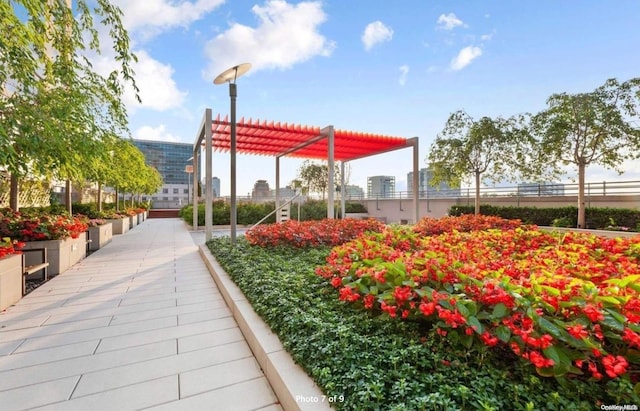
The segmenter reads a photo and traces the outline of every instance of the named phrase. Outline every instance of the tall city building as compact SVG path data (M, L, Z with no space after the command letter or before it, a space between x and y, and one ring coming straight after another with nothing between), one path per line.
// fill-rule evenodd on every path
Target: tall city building
M345 188L345 198L351 200L360 200L364 199L364 191L360 186L354 185L346 185Z
M432 197L456 197L460 196L460 187L452 187L444 181L434 187L428 183L433 180L433 172L427 168L423 168L419 170L418 176L419 184L419 197L424 198L425 196ZM407 190L410 196L413 191L413 172L409 172L407 175Z
M221 196L220 193L220 180L219 178L214 176L212 178L213 198L217 198Z
M188 143L183 143L159 141L139 140L134 139L133 144L144 154L146 164L156 168L162 177L163 181L163 185L157 192L150 196L143 197L143 201L152 200L152 208L179 208L191 202L193 175L187 172L186 165L192 165L193 145Z
M265 201L271 199L271 191L268 182L265 180L258 180L254 183L254 187L252 191L252 201L256 202Z
M368 178L367 187L367 198L393 198L395 195L395 176L373 176Z

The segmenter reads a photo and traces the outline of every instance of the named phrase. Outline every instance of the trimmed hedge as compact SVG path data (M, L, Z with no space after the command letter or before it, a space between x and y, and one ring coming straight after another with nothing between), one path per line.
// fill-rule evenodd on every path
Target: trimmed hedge
M239 203L237 207L237 223L243 225L251 225L257 222L275 209L275 202L267 202L265 203ZM301 221L314 220L321 220L327 217L327 205L326 201L310 200L302 204L300 208ZM223 200L213 201L213 225L226 225L230 224L230 205ZM346 202L345 207L346 213L358 213L367 212L366 207L359 203L352 203ZM182 208L179 213L180 218L190 224L192 223L193 205L187 205ZM205 208L204 204L198 204L198 226L205 226ZM294 220L298 220L298 204L294 201L290 206L290 219ZM275 223L275 214L265 220L264 223ZM336 212L336 216L340 219L340 210L338 205Z
M566 222L568 226L577 227L577 217L578 209L574 206L570 206L553 208L519 207L509 206L505 207L486 205L480 205L480 214L497 216L508 219L519 219L526 224L534 224L540 226L553 226L556 219L561 219ZM597 229L603 229L609 226L628 227L632 231L640 231L640 210L613 208L598 208L594 207L586 209L586 228ZM449 215L455 216L474 213L474 206L456 205L450 208Z

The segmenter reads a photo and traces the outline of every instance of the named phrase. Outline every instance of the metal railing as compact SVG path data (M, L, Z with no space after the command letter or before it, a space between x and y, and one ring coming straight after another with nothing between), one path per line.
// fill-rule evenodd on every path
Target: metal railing
M283 204L269 213L264 217L252 226L249 228L252 229L263 222L272 215L281 210L285 207L292 203L296 198L300 197L300 194L298 193Z
M538 197L561 196L577 196L579 187L578 183L533 183L531 184L521 184L512 186L480 187L480 197ZM590 196L617 196L640 195L640 181L590 182L585 183L585 195ZM419 191L419 199L454 198L475 198L475 187L465 187L460 189L434 190ZM400 200L413 198L413 191L397 191L383 195L369 195L362 199L369 200L383 200L387 199Z

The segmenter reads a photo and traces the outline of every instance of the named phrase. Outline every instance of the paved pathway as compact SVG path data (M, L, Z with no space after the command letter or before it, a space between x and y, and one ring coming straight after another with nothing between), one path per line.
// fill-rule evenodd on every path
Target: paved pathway
M123 235L115 236L111 243L37 289L0 315L0 410L128 410L141 409L164 410L282 410L216 286L210 276L184 223L177 219L150 219Z

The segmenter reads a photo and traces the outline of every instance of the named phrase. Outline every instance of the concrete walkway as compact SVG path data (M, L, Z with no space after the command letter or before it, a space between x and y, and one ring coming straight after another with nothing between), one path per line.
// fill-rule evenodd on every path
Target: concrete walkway
M0 410L134 410L141 409L164 410L281 410L280 405L201 258L197 247L182 221L175 219L150 219L123 235L115 236L111 243L37 289L0 315Z

